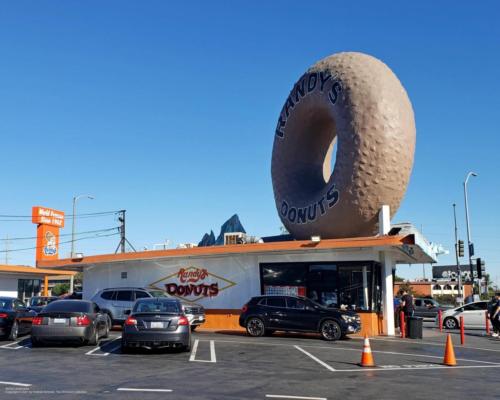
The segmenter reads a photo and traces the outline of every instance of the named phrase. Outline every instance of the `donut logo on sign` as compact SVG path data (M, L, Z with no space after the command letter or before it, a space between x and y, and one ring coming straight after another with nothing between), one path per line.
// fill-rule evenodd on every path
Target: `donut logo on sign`
M210 298L218 296L220 292L236 285L236 283L208 271L207 269L194 266L181 267L177 272L173 273L154 282L149 285L152 288L164 291L169 295L174 296L189 301L194 302L206 297Z
M412 106L404 89L395 75L385 64L371 56L359 53L340 53L321 60L300 77L293 87L281 110L276 127L272 158L272 180L277 210L284 225L296 239L308 239L314 235L331 238L371 235L377 232L378 213L382 205L390 205L391 215L396 212L404 195L412 169L415 145L415 126ZM330 166L334 145L337 142L336 161L332 172Z

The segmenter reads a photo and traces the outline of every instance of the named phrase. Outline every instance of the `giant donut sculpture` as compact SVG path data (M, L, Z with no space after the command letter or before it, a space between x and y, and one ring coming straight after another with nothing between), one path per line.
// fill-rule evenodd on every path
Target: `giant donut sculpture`
M272 157L272 180L276 204L282 222L295 239L308 239L314 235L329 238L364 236L375 234L377 230L378 214L382 205L390 205L391 217L397 210L406 190L412 168L415 146L415 126L413 110L406 92L397 77L384 63L373 57L362 53L346 52L330 56L316 63L300 78L291 91L282 109L276 129ZM330 164L334 140L338 140L335 166L330 174Z

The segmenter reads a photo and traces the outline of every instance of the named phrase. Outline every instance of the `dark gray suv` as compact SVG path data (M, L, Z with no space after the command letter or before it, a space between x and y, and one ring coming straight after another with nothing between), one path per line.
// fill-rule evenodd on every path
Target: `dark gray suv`
M125 312L132 309L136 300L147 298L170 297L166 293L160 290L147 288L127 287L121 287L119 288L107 288L99 291L92 297L91 301L95 302L100 308L104 312L108 315L113 324L123 324L128 316ZM181 302L184 313L188 319L192 330L205 322L205 312L203 307L197 304Z

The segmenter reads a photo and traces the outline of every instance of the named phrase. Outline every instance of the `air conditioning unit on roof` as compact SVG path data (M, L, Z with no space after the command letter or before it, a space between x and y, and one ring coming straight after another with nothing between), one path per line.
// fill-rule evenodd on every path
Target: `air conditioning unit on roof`
M224 245L229 245L242 244L246 242L246 234L242 232L231 232L227 233L224 233Z
M263 241L260 237L247 235L246 233L238 232L232 232L228 233L224 233L224 245L246 244L255 243L263 243Z
M188 249L197 247L198 245L194 243L179 243L177 247L179 249Z

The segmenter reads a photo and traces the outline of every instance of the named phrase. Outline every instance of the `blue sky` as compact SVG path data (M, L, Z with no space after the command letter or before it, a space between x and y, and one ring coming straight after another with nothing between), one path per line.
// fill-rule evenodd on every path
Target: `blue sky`
M169 239L174 243L198 241L211 227L217 233L221 224L236 211L248 232L258 235L277 234L281 225L275 209L270 176L270 162L274 130L280 109L291 87L305 69L323 57L341 51L362 51L380 58L392 68L408 91L416 115L417 143L415 164L407 194L394 221L412 221L430 239L453 249L453 202L457 203L460 237L466 239L462 183L467 172L472 169L480 175L470 181L471 228L477 254L486 260L488 271L500 282L500 256L497 251L500 234L499 202L500 136L497 119L500 102L500 33L498 1L483 1L471 7L456 1L419 4L396 2L321 2L306 5L287 1L263 2L121 2L16 1L0 5L0 116L2 191L0 214L30 214L31 206L38 204L70 212L72 195L90 193L96 200L80 200L79 212L127 209L127 237L138 249ZM35 226L29 222L0 222L0 238L35 235ZM87 254L114 251L117 237L80 241L77 249ZM110 216L78 221L78 231L113 227L118 223ZM9 252L10 262L33 264L34 251ZM409 277L422 276L422 266L401 266L397 273ZM10 242L11 249L33 245L33 241ZM454 262L452 256L440 258L442 263Z

